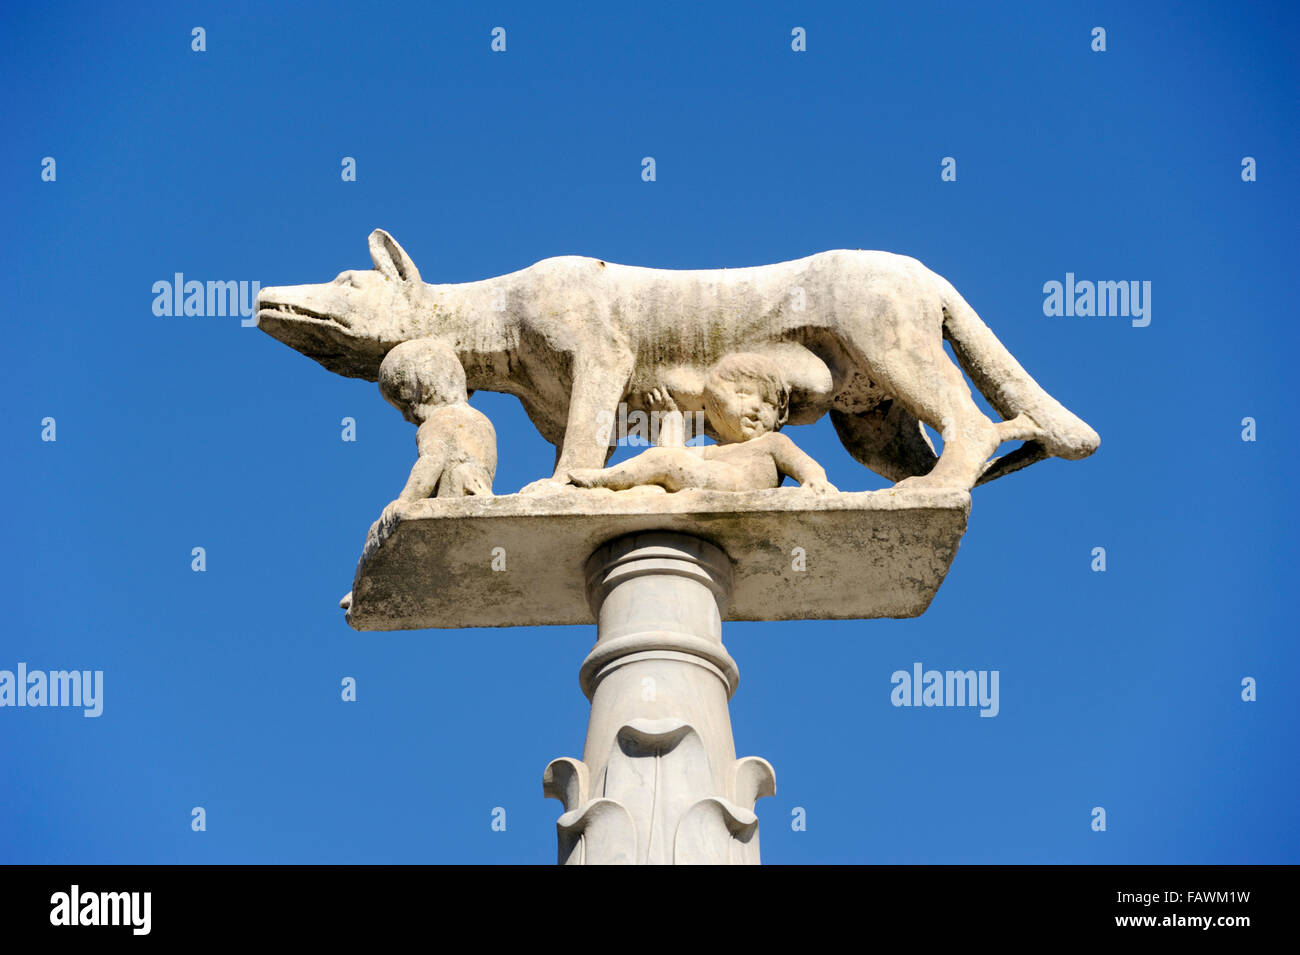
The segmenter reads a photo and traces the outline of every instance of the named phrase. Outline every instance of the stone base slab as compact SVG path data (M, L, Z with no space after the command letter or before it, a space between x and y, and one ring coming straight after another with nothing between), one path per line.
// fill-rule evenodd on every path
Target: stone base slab
M585 563L598 546L618 537L645 531L677 531L718 545L731 560L734 582L725 620L853 619L918 616L926 610L953 561L967 523L971 496L962 490L902 489L821 494L794 487L741 493L691 490L668 494L650 488L621 491L564 488L538 494L434 499L391 504L369 531L350 597L345 599L348 623L357 630L377 630L591 624L596 620L586 598Z

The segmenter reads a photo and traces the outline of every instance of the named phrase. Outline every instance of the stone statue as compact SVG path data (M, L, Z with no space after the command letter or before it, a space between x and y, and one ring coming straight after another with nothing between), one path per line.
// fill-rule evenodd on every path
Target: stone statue
M672 492L690 488L707 490L744 491L779 487L784 476L790 476L810 490L835 492L821 467L778 430L787 418L789 390L776 363L763 355L745 353L728 356L711 369L703 392L708 418L720 441L718 445L684 448L682 416L671 396L664 389L655 389L646 399L652 410L668 419L660 428L660 444L619 465L603 469L571 469L567 474L568 481L582 487L599 487L620 490L643 486L658 486Z
M702 409L708 370L730 353L759 353L778 363L789 389L789 423L809 424L828 412L849 454L882 476L909 486L967 489L1052 455L1074 460L1091 454L1100 443L1096 432L1047 394L1022 368L950 284L912 258L882 252L837 250L763 267L694 271L670 271L619 265L580 256L550 258L515 273L464 284L426 284L406 252L384 230L374 230L369 241L374 270L344 272L327 284L262 288L257 302L261 329L341 375L377 380L384 357L402 343L428 340L451 350L463 370L467 387L515 394L543 436L558 447L554 473L541 484L564 485L572 472L602 467L612 449L597 419L661 386L684 412ZM979 410L962 375L943 350L946 338L977 388L1005 420L993 423ZM943 452L937 458L921 422L944 434ZM1002 442L1027 442L1003 458L988 460Z

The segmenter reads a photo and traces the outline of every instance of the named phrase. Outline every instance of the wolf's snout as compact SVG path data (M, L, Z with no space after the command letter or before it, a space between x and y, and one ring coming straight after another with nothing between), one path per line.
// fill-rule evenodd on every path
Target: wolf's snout
M260 289L256 303L258 311L272 313L283 319L338 322L345 325L333 311L323 311L310 292L301 287L272 287ZM316 307L306 304L310 300Z

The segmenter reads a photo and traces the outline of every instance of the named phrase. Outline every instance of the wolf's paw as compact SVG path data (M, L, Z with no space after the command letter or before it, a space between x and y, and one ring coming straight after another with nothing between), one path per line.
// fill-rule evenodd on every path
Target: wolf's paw
M562 478L550 477L534 481L520 489L519 494L535 495L555 493L561 491L567 486L567 482Z
M937 489L953 489L970 490L960 482L932 474L910 476L896 483L892 489L896 490Z
M568 483L585 488L600 487L601 470L593 468L582 468L580 469L572 469L567 472Z
M810 480L800 485L805 489L817 493L825 494L838 493L838 489L826 479L819 480Z

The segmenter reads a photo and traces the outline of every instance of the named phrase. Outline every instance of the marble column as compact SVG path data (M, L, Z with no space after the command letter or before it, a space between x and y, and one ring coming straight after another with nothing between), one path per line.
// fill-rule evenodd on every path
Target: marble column
M566 810L557 822L560 864L758 864L758 821L752 809L757 798L775 793L775 775L767 761L754 756L736 760L727 703L738 685L738 669L721 641L721 620L731 591L731 563L724 551L705 541L682 533L652 532L621 537L600 547L586 563L587 596L597 620L597 641L580 669L580 685L592 704L583 760L559 758L546 767L544 793L561 801Z

